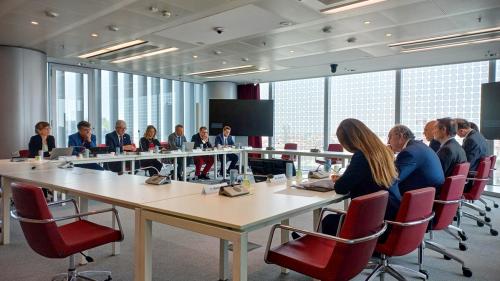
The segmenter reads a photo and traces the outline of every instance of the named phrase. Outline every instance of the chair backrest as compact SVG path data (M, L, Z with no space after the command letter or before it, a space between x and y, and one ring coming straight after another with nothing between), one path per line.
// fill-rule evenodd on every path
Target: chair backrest
M485 157L480 160L474 179L472 181L472 186L469 191L464 193L464 197L468 200L478 200L481 196L488 181L487 180L489 177L491 162L489 157Z
M327 150L333 152L342 152L343 150L343 148L341 144L336 143L334 144L329 144ZM339 158L331 158L332 163L340 162L341 163L343 159Z
M65 248L65 244L59 233L58 228L55 222L47 223L33 223L20 221L21 228L30 247L36 252L44 257L53 258L63 258L62 253ZM18 217L37 220L44 220L53 218L50 212L41 188L23 183L12 183L12 195Z
M460 203L443 203L435 202L433 207L435 214L433 221L432 229L437 230L446 229L448 225L452 224L454 216L455 216ZM446 178L444 183L441 188L438 198L439 201L454 201L459 200L462 198L466 177L462 175L455 176L451 176Z
M23 149L25 150L19 150L19 156L23 158L28 158L29 156L29 150Z
M298 149L298 145L295 143L285 143L284 148L284 149L291 150L296 150ZM292 155L286 155L284 154L281 156L282 160L295 160L295 156L293 157L290 156Z
M456 164L453 171L452 172L451 176L464 175L462 176L467 177L469 171L470 165L470 163L468 162L463 162L465 163Z
M495 169L497 157L496 155L491 155L490 158L490 162L489 177L490 178L492 179L493 178L493 174Z
M405 255L415 250L421 243L427 230L428 222L427 222L409 226L390 225L389 234L385 242L377 244L376 251L389 256L400 256ZM435 188L431 187L418 189L405 192L395 220L396 222L405 223L422 220L430 217L432 213L435 193Z
M160 142L161 147L164 149L169 150L170 148L170 146L168 142Z
M383 222L388 200L388 192L384 191L377 192L355 198L350 204L339 235L341 238L350 239L354 239L368 236L374 234L382 228ZM327 271L331 272L331 275L335 275L335 280L349 280L358 274L364 269L372 255L378 239L373 239L368 241L356 244L351 244L337 243L332 254L327 266Z
M98 144L97 147L103 148L108 146L105 144Z

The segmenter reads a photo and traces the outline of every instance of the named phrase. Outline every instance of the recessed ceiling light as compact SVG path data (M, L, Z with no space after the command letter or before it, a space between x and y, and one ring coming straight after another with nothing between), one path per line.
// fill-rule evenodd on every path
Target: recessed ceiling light
M46 9L45 14L48 17L55 18L59 16L59 13L49 10L47 10Z
M240 59L245 62L249 61L249 58L244 57L242 58Z
M191 56L196 59L197 58L199 57L196 55Z
M369 25L371 22L367 20L368 21L364 21L365 26L366 25Z
M113 61L110 62L112 63L119 63L128 61L135 60L143 58L161 54L171 52L178 50L178 48L174 47L169 47L171 48L167 48L160 50L148 53L137 55L120 59Z
M119 27L115 25L111 24L113 25L109 25L108 27L108 31L109 30L114 32L119 31Z
M321 10L319 11L325 14L332 14L349 10L359 8L361 7L370 5L385 1L386 0L357 0L350 3L343 4Z
M235 73L231 74L227 74L211 76L205 77L206 78L212 79L213 78L217 78L231 76L235 76L247 74L258 73L262 72L266 72L271 71L268 69L258 69L260 70L256 70L244 72Z
M97 37L100 36L96 33L91 33L91 36L93 37Z
M228 63L225 61L220 62L224 65Z
M288 21L283 21L279 23L280 25L280 26L284 27L288 26L292 26L293 24L292 22Z
M391 37L393 35L390 33L386 33L385 36L387 37Z
M214 50L214 54L217 55L221 55L222 53L222 51L218 50Z
M214 72L226 71L231 70L235 70L240 69L251 68L255 66L253 65L243 65L245 66L232 67L220 69L209 70L207 71L196 72L185 74L186 75L193 75L204 74Z
M289 53L294 53L295 51L294 50L290 50Z
M132 41L126 42L111 46L95 51L77 56L80 58L89 58L100 55L106 53L134 46L146 43L148 41L140 40L134 40Z
M31 24L34 25L39 25L39 22L35 21L31 21Z

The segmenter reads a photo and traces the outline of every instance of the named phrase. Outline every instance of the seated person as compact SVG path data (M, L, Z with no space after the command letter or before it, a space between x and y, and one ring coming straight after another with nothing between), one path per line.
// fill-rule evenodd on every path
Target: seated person
M194 156L195 170L195 175L200 179L211 179L208 177L208 173L214 163L214 156ZM212 148L212 145L209 141L208 131L206 127L200 127L198 134L193 135L191 141L194 142L194 148L200 148L204 149L208 148ZM205 166L202 172L201 170L204 163Z
M157 133L156 128L150 124L146 129L144 135L140 140L140 147L141 151L148 151L153 149L156 147L160 147L160 142L155 138ZM159 174L157 173L162 171L163 165L159 160L155 159L145 159L140 161L142 168L149 167L154 167L155 169L151 168L147 169L150 176Z
M333 175L332 179L335 183L334 187L336 192L340 194L349 194L350 198L354 198L382 190L389 191L389 199L387 208L385 218L390 220L394 219L399 208L401 197L397 182L397 172L394 161L394 156L391 150L363 123L356 119L346 119L342 121L337 129L336 134L340 143L345 149L353 154L352 158L349 165L342 176ZM322 222L322 232L331 235L336 235L339 224L340 216L336 214L330 214L325 216Z
M78 132L69 136L68 141L68 147L74 147L73 155L78 155L82 150L91 148L92 147L96 147L96 136L92 134L91 124L86 121L81 121L77 124ZM74 165L77 167L98 170L104 170L99 164L95 163L88 164L82 164Z
M481 158L488 156L488 147L486 139L481 135L481 133L473 129L468 121L464 119L456 119L457 127L457 133L462 139L464 137L462 147L466 154L467 160L470 164L470 172L476 172Z
M407 127L403 125L396 125L389 131L388 140L390 147L394 153L398 153L396 159L395 163L399 176L399 189L401 194L407 191L427 187L432 187L439 188L444 182L444 176L439 159L435 152L421 141L416 141L413 132Z
M35 126L35 133L37 134L31 137L29 143L29 158L33 158L39 155L39 151L43 151L45 157L50 157L49 153L55 146L55 138L50 134L51 128L49 123L44 121L39 121Z
M462 163L467 162L467 158L465 152L455 138L457 131L457 124L455 120L450 118L437 119L438 123L434 133L434 138L438 140L442 144L440 149L438 150L437 154L440 160L441 164L445 177L451 176L454 169L455 165Z
M215 141L215 146L219 146L225 147L230 146L234 146L234 142L233 138L230 134L232 128L228 126L224 126L223 131L224 132L216 136ZM233 170L231 169L236 169L236 165L238 161L238 155L234 154L227 154L226 157L226 161L230 161L231 162L227 170L228 171ZM225 169L226 163L223 163L223 155L219 155L218 157L220 162L222 163L222 169Z
M436 120L432 120L425 124L424 131L423 133L426 139L429 143L429 147L435 152L437 152L439 149L441 145L439 141L435 140L434 137L433 133L435 128L437 124L437 122Z
M125 133L127 125L125 121L121 120L117 120L115 124L115 131L109 133L105 135L105 143L108 148L110 152L116 152L118 148L121 154L125 151L135 151L136 149L132 144L130 134ZM116 172L122 172L122 162L109 162L111 163L106 163L107 169ZM136 162L136 167L138 167L137 164Z
M179 124L178 123L175 127L175 132L174 132L168 136L168 143L171 151L172 150L180 150L185 142L187 142L186 138L184 134L184 130L183 125ZM180 158L177 158L177 177L178 179L182 178L183 163L184 159L182 157L178 157ZM188 162L189 164L189 159Z

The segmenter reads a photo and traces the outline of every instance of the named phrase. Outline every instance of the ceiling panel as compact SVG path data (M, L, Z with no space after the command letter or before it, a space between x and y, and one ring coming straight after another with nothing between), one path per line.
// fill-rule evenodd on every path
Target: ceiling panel
M447 14L462 13L467 12L484 9L489 9L497 7L500 7L500 1L496 0L475 0L471 1L469 0L432 0L435 4Z
M403 24L422 20L422 18L432 18L444 16L443 11L436 5L430 1L421 2L399 7L394 8L382 11L380 13L395 22L399 24Z

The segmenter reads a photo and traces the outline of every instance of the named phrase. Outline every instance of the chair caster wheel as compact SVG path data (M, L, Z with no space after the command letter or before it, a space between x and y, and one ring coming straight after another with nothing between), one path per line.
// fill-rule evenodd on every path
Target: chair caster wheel
M447 260L451 260L451 258L449 256L445 255L443 255L444 259Z
M483 219L487 222L491 222L491 218L490 217L486 217Z
M498 231L494 229L490 229L490 234L493 236L498 236Z
M477 221L477 224L479 227L483 227L484 225L484 223Z
M459 249L462 251L466 251L467 250L467 246L463 243L459 243Z
M110 276L108 276L107 279L103 280L106 281L111 281L112 279L112 277Z
M500 206L496 203L494 203L494 208L498 208Z
M482 211L480 211L479 214L481 216L485 216L486 214L486 212Z
M468 238L465 232L463 231L459 231L458 234L460 238L464 241L466 241Z
M491 207L485 207L485 209L488 213L489 212L491 211Z
M458 221L458 217L457 219L456 215L453 219L453 221Z
M420 270L418 271L426 276L426 279L425 280L429 279L429 273L425 270Z
M472 272L469 268L465 267L462 267L462 271L464 276L469 277L473 276L472 275Z

